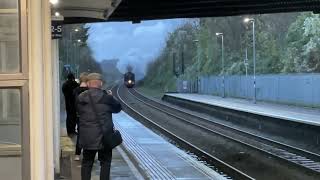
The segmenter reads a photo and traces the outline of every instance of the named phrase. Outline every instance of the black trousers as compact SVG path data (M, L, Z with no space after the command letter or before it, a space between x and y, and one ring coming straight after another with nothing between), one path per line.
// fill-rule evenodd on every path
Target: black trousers
M112 156L112 150L105 150L107 149L99 150L85 150L84 148L83 153L83 157L81 171L81 180L90 180L91 178L91 173L95 158L96 153L98 152L98 159L100 162L101 169L100 170L100 180L109 180L110 178L110 172Z
M79 125L77 122L77 135L76 146L75 155L81 155L82 148L80 146L79 142L80 136L79 138L80 134L79 129Z
M67 110L66 113L67 113L66 122L66 127L68 135L72 135L75 134L76 122L76 118L77 118L75 114L72 110Z

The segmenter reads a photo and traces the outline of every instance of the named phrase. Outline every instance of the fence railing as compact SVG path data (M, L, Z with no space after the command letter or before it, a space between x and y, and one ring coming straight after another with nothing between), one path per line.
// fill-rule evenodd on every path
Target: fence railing
M256 94L257 100L288 104L307 106L316 107L320 107L320 74L302 74L278 75L273 74L271 75L262 75L256 76ZM194 93L207 94L219 96L222 96L224 90L226 97L243 98L252 99L254 95L253 76L240 76L225 76L225 85L223 89L222 76L203 76L198 79L200 80L187 80L179 79L177 82L177 91L183 93Z

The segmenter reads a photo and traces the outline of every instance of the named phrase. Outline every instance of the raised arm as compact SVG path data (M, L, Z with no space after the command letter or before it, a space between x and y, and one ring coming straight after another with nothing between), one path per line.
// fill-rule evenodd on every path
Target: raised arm
M105 94L106 102L107 106L108 104L112 113L119 113L122 109L120 102L111 95Z

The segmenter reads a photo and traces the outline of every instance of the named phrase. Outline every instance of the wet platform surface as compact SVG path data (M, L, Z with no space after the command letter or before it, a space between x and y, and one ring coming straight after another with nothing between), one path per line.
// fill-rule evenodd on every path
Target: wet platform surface
M116 128L120 130L123 136L124 142L123 144L130 157L134 159L137 165L145 174L149 179L197 179L201 180L210 179L225 179L224 177L202 163L193 158L189 155L150 130L134 119L122 112L113 116L114 121Z
M111 168L111 177L109 177L113 180L137 180L144 179L137 171L132 169L133 165L128 165L127 161L126 160L128 160L122 149L118 147L118 148L114 149L113 152ZM81 171L81 162L79 161L73 161L72 170L72 180L81 180L81 175L80 177ZM99 180L100 170L99 162L100 161L96 160L94 165L93 168L91 180ZM126 159L125 161L124 156Z
M251 113L271 117L286 120L293 121L301 123L313 125L320 126L320 109L299 107L269 103L262 102L258 102L255 104L251 101L243 99L223 98L215 96L207 95L196 94L178 93L166 93L165 96L167 96L182 99L200 103L221 107Z
M61 146L61 154L62 158L67 158L67 164L61 166L63 172L64 170L63 176L56 180L81 180L81 161L74 161L74 157L76 137L71 138L67 136L65 126L65 121L62 120L61 136L60 138ZM128 156L128 154L124 151L122 146L113 149L111 169L111 180L138 180L145 179L140 173ZM99 180L100 169L100 165L96 154L96 159L93 167L91 180Z

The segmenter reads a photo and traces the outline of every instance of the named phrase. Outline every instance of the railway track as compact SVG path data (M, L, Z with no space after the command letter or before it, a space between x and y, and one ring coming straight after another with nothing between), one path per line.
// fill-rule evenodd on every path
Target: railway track
M239 142L244 143L263 152L270 154L277 158L280 158L289 162L295 163L297 165L308 169L312 171L320 172L320 155L312 152L308 151L267 138L254 134L250 133L234 127L217 122L215 122L207 118L195 115L189 112L183 111L181 109L150 99L133 89L128 91L140 101L148 105L161 111L193 124L193 125L201 127L206 130L214 133L218 133L221 135ZM206 127L214 125L217 128L211 129ZM248 141L243 139L251 139Z
M298 169L304 169L304 172L320 175L320 163L319 165L320 156L317 154L275 141L261 136L249 133L244 131L212 120L198 115L192 114L192 112L183 110L155 100L149 99L133 89L128 92L128 93L141 103L151 108L161 112L178 120L200 129L204 132L207 132L224 138L234 142L255 150L268 156L272 156L273 158L288 164ZM203 156L212 156L210 152L207 152L194 145L193 149L197 149L201 151L200 157ZM158 128L163 129L162 131L167 131L165 128L149 119L147 120L154 124L157 124ZM164 134L169 134L170 138L177 139L173 132L167 132ZM128 104L127 104L130 108L130 109L141 116L143 115ZM232 171L230 176L236 179L239 179L239 175L234 175ZM236 170L245 175L244 178L253 178L237 169ZM226 174L230 174L229 170L223 170ZM219 169L224 169L223 165L220 165ZM186 145L190 142L183 140ZM224 163L224 162L218 159L219 162ZM214 165L217 162L212 161ZM227 164L229 167L234 168L233 167ZM179 141L181 141L181 137Z
M159 124L156 122L147 117L146 117L138 111L136 110L122 98L119 92L120 86L117 89L117 96L122 103L127 108L153 125L157 127L157 130L159 130L174 141L178 143L184 147L192 150L193 153L200 157L205 157L204 159L211 164L214 164L214 169L228 179L250 180L254 180L255 179L237 169L224 162L217 158L202 150L196 146L184 139L180 137L174 133L167 130Z

